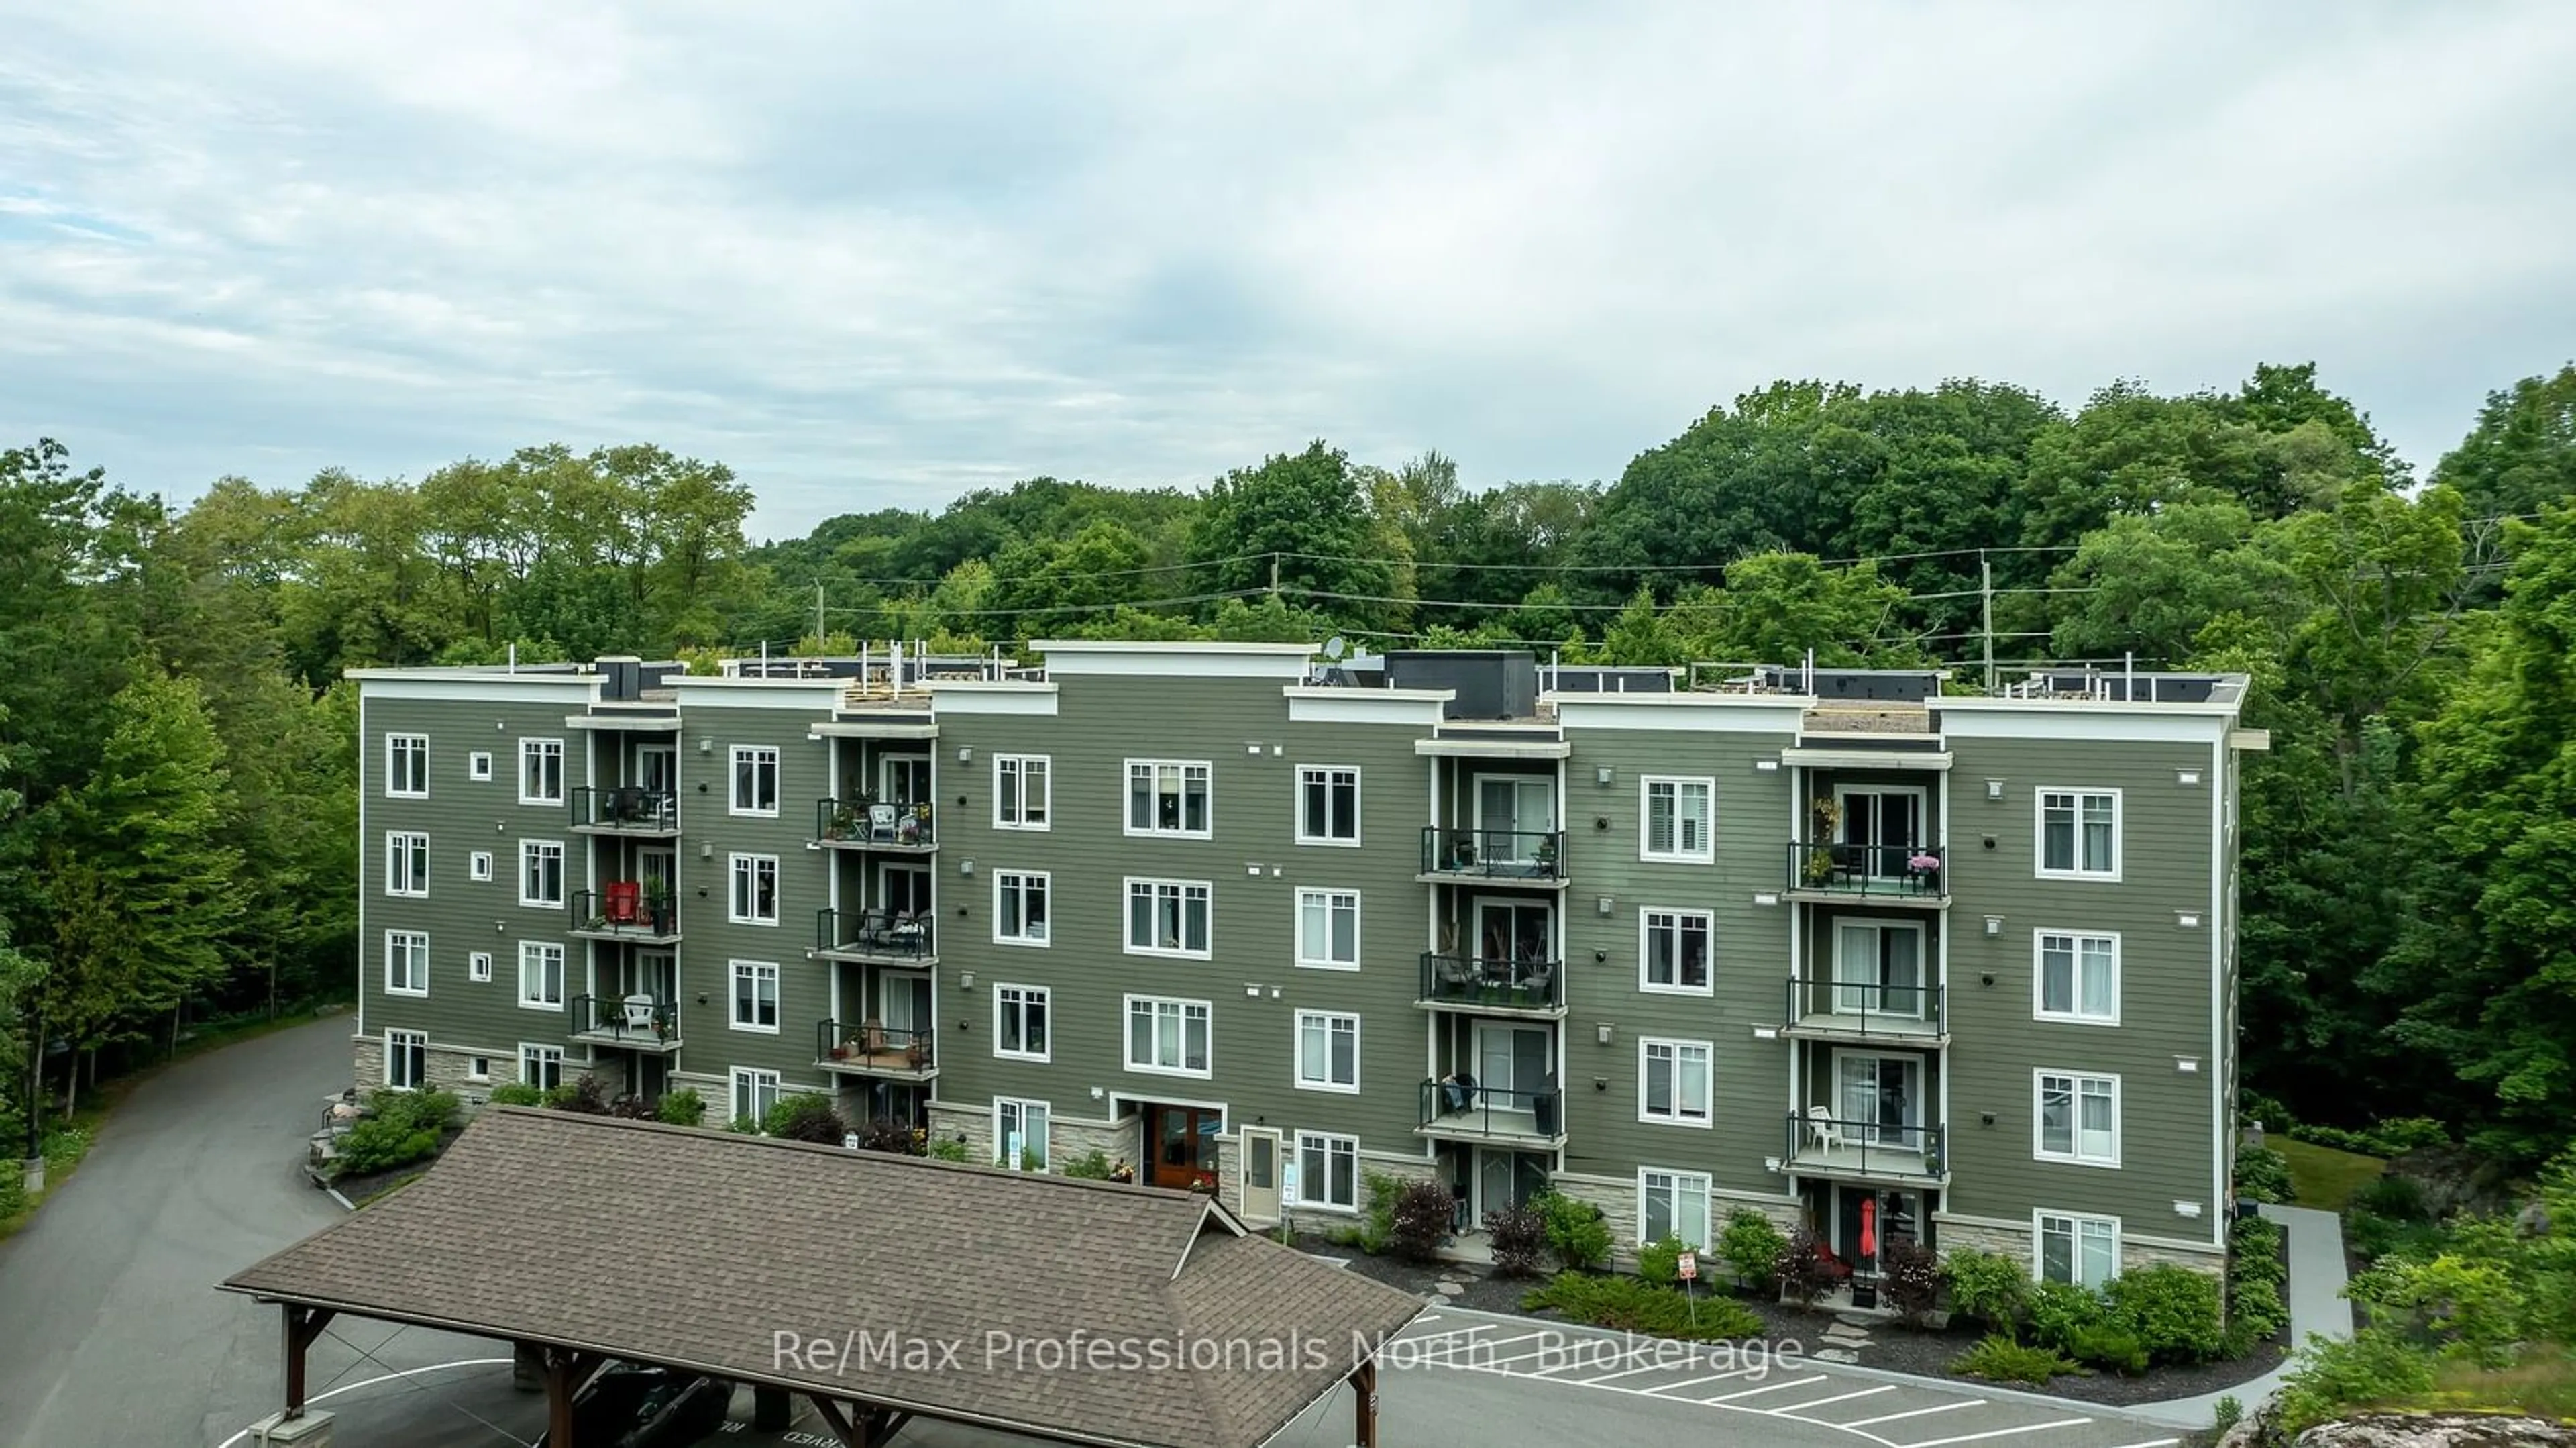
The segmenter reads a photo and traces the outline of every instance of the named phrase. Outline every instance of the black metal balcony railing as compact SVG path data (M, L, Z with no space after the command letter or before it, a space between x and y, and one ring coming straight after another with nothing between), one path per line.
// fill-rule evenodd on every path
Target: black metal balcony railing
M1938 1178L1946 1176L1946 1132L1941 1125L1892 1125L1872 1120L1833 1117L1824 1106L1803 1113L1793 1112L1786 1117L1786 1161L1793 1169L1867 1176Z
M920 1072L936 1068L934 1030L890 1027L874 1020L855 1022L828 1019L817 1023L817 1061L831 1066L887 1072Z
M570 925L576 933L619 938L666 939L677 937L679 930L677 903L665 893L658 895L647 890L643 882L613 882L603 889L575 892L570 901Z
M1835 1028L1862 1034L1897 1036L1946 1035L1946 995L1942 985L1893 985L1793 976L1788 979L1786 1020L1793 1025L1812 1017L1830 1017Z
M843 911L827 906L817 912L816 949L820 952L902 962L929 959L935 956L934 922L929 912Z
M679 1015L677 1002L640 993L626 996L584 995L573 997L570 1008L570 1033L577 1036L610 1037L660 1045L676 1042L679 1036Z
M930 848L935 842L935 810L929 802L897 803L861 798L825 798L816 801L815 838L820 842L879 848Z
M647 833L669 833L677 830L678 795L672 791L653 790L638 786L581 786L570 790L571 824L585 829Z
M1481 878L1559 880L1565 878L1564 833L1501 831L1425 826L1422 836L1421 873L1458 875Z
M1479 1086L1468 1080L1426 1080L1421 1086L1422 1125L1476 1135L1554 1138L1562 1134L1562 1091L1555 1089L1527 1091Z
M1538 1009L1561 1009L1564 1004L1564 972L1560 961L1491 959L1426 952L1421 957L1421 1001L1449 1004Z
M1787 848L1787 880L1790 889L1863 897L1937 899L1946 895L1946 864L1942 848L1910 845L1871 845L1818 841L1793 841Z

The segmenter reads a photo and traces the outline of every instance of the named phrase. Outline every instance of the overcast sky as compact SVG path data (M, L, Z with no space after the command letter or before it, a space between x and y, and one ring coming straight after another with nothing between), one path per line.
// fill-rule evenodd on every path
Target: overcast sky
M1372 461L1441 447L1471 481L1608 477L1713 404L1779 376L1831 376L1889 388L1967 375L2025 383L2069 403L2122 374L2171 390L2234 385L2259 361L2316 360L2422 471L2463 433L2484 393L2576 353L2576 4L1442 5L654 5L623 3L6 3L0 49L0 441L55 435L128 486L187 496L225 472L288 485L327 465L396 476L529 443L646 440L730 463L760 494L757 533L800 532L828 514L891 504L936 508L960 489L1036 475L1184 485L1321 435Z

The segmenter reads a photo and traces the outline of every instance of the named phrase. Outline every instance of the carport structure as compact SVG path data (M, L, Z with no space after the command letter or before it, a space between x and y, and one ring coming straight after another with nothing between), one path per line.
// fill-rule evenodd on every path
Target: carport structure
M954 1421L1046 1441L1128 1448L1254 1448L1346 1381L1354 1388L1356 1444L1375 1445L1375 1345L1421 1311L1419 1299L1250 1233L1215 1201L1198 1195L535 1109L488 1107L419 1181L225 1281L221 1286L282 1308L286 1415L304 1412L306 1349L336 1314L508 1340L543 1364L552 1448L575 1448L572 1399L605 1363L624 1360L805 1395L845 1445L880 1448L913 1417Z

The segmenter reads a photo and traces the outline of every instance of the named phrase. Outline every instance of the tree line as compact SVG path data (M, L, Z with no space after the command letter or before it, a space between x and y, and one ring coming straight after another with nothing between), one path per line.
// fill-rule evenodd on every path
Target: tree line
M2576 365L2496 391L2427 478L2415 478L2359 410L2301 366L2260 366L2239 388L2172 395L2121 382L2069 410L2025 388L1969 380L1895 392L1788 380L1736 398L1635 457L1615 482L1519 481L1471 488L1438 452L1376 465L1319 441L1188 488L1124 489L1046 478L968 493L939 509L841 514L796 539L748 540L753 491L726 467L648 446L539 447L395 480L328 471L297 487L224 477L183 509L123 490L50 441L0 455L0 923L0 1048L40 1035L79 1054L151 1037L196 1013L346 990L354 975L354 708L344 668L643 654L707 662L725 651L842 649L892 636L965 651L1065 636L1311 640L1339 633L1362 645L1535 647L1571 660L1945 665L1973 684L1986 660L2082 659L2249 673L2248 725L2272 730L2273 750L2249 759L2241 830L2246 1081L2320 1122L2434 1111L2497 1153L2527 1160L2568 1139L2576 1098L2576 762L2566 747L2576 710Z

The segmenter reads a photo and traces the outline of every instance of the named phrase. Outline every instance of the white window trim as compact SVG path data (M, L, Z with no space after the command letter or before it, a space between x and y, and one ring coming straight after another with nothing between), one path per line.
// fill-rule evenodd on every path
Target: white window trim
M783 972L778 963L743 959L732 959L728 961L727 984L727 1013L729 1029L739 1032L768 1035L780 1035L784 1017ZM757 982L761 971L766 971L771 984L770 1001L776 1021L768 1025L744 1021L736 1015L742 1003L739 989L744 978L749 975L755 983L755 1006L757 1002Z
M992 825L993 829L1029 832L1050 832L1052 823L1051 801L1053 778L1052 760L1049 754L996 754L992 759ZM1027 822L1027 765L1032 762L1045 765L1046 782L1041 805L1046 818L1036 823ZM1018 764L1019 798L1022 819L1015 821L1003 818L1004 787L1002 766L1007 761Z
M2112 1169L2120 1168L2124 1151L2122 1078L2118 1074L2063 1068L2038 1067L2033 1069L2033 1158L2038 1161ZM2107 1158L2081 1155L2083 1082L2089 1080L2110 1082L2111 1122L2111 1148ZM2051 1076L2066 1077L2077 1084L2073 1105L2071 1151L2064 1153L2051 1152L2044 1147L2044 1081Z
M2034 790L2033 862L2035 878L2120 883L2126 860L2124 833L2125 809L2122 789L2096 786L2041 786ZM2087 796L2108 796L2112 803L2111 833L2112 868L2106 872L2081 869L2083 847L2082 798ZM2060 870L2047 868L2045 835L2048 797L2053 794L2072 795L2076 800L2074 848L2078 868Z
M728 747L726 775L728 814L736 817L779 818L784 799L783 754L776 746L746 745L736 744ZM767 808L742 804L736 794L742 760L747 754L756 760L766 754L771 765L773 804Z
M386 995L416 998L429 996L428 932L414 930L388 929L383 936L383 976ZM394 942L398 937L407 940L415 949L406 952L406 956L417 972L420 985L396 987L393 974Z
M428 1066L427 1059L428 1034L424 1031L389 1028L382 1033L381 1042L383 1084L391 1090L418 1090L427 1087ZM421 1079L405 1085L395 1083L393 1068L397 1049L417 1044L422 1054Z
M430 797L428 765L428 736L422 734L400 733L388 733L385 737L385 797L403 799L425 799ZM420 776L423 786L417 790L394 788L397 773L394 762L397 742L407 742L417 746L417 751L421 757Z
M1051 1062L1051 1050L1054 1037L1054 1016L1051 987L1011 982L996 982L993 988L992 1030L993 1056L998 1059L1043 1063ZM1002 1023L1007 1013L1002 995L1006 990L1033 994L1044 999L1047 1022L1047 1049L1042 1051L1010 1050L1003 1047ZM1023 1019L1023 1039L1027 1036Z
M385 894L390 897L405 898L427 898L429 894L426 880L429 856L429 836L423 831L389 831L386 836L385 879ZM399 841L403 855L417 857L418 867L410 888L396 888L394 863ZM407 861L404 872L413 874ZM411 842L417 842L417 851L410 848Z
M754 888L749 892L751 904L757 905L757 861L767 861L771 867L771 905L774 913L783 909L784 880L782 859L775 855L745 852L728 854L727 879L727 923L774 928L780 924L781 916L776 913L767 918L737 912L736 887L742 874L748 866Z
M561 806L565 801L563 795L568 785L565 775L570 760L561 738L523 737L518 740L518 803L531 806ZM558 792L556 797L531 796L527 794L529 745L553 745L557 762L556 777Z
M1637 1120L1644 1124L1701 1129L1712 1129L1715 1103L1715 1049L1712 1041L1658 1037L1639 1037L1637 1058ZM1669 1115L1656 1115L1649 1110L1648 1078L1649 1054L1654 1047L1672 1048L1674 1055L1674 1113ZM1705 1112L1700 1119L1694 1120L1680 1114L1682 1051L1695 1048L1703 1053L1706 1071Z
M1210 1080L1215 1055L1213 1036L1213 1010L1211 1000L1137 994L1122 996L1120 1028L1121 1058L1125 1070L1137 1073ZM1208 1067L1195 1069L1186 1066L1166 1067L1154 1064L1139 1064L1132 1057L1134 1014L1138 1003L1178 1005L1183 1008L1180 1025L1184 1059L1186 1055L1187 1008L1196 1007L1206 1014Z
M1044 1119L1046 1131L1037 1144L1038 1170L1043 1173L1051 1168L1052 1107L1050 1102L1041 1099L997 1096L992 1099L991 1124L994 1154L1007 1170L1022 1171L1020 1158L1006 1156L1007 1136L1003 1127L1003 1113L1005 1106L1016 1108L1023 1130L1024 1154L1026 1146L1029 1109L1034 1106Z
M2068 1223L2072 1239L2071 1261L2077 1270L2077 1281L2081 1281L2081 1226L2088 1223L2108 1224L2111 1230L2111 1276L2120 1275L2124 1245L2121 1218L2113 1215L2059 1211L2036 1207L2032 1215L2032 1239L2030 1274L2034 1282L2044 1281L2045 1244L2044 1239L2045 1224L2050 1218Z
M771 1106L786 1096L782 1075L778 1070L730 1065L728 1072L727 1122L744 1118L733 1113L736 1097L741 1094L740 1085L746 1077L752 1081L752 1104L758 1109L759 1088L765 1084L771 1093ZM766 1114L766 1108L760 1108L749 1115L756 1128L760 1117Z
M1361 1092L1362 1054L1361 1016L1355 1011L1327 1010L1299 1010L1294 1013L1292 1029L1292 1077L1294 1086L1300 1090L1355 1095ZM1309 1020L1324 1022L1327 1039L1326 1068L1330 1069L1331 1022L1346 1018L1351 1026L1353 1080L1347 1084L1308 1078L1304 1071L1303 1041Z
M1295 842L1300 845L1345 848L1361 848L1364 840L1364 815L1363 772L1360 766L1343 764L1302 764L1293 772L1297 794L1294 803ZM1354 835L1346 839L1307 833L1304 806L1308 771L1322 771L1328 774L1326 788L1330 791L1330 772L1347 770L1352 776L1352 819Z
M1213 760L1152 757L1125 758L1118 779L1119 794L1117 805L1124 835L1128 837L1212 840L1214 815ZM1138 764L1155 767L1174 766L1185 770L1195 767L1206 772L1206 828L1195 830L1183 828L1169 830L1152 827L1140 828L1135 825L1130 813L1133 771Z
M1047 948L1051 943L1053 923L1053 895L1050 871L1010 869L993 871L991 941L996 944L1029 948ZM1024 881L1032 879L1044 883L1048 904L1047 934L1033 937L1024 934L1016 936L1002 934L1004 882L1005 878ZM1023 902L1022 923L1025 928L1027 914ZM1121 930L1126 929L1122 914Z
M1663 863L1714 863L1715 803L1715 781L1713 777L1647 775L1639 779L1638 859L1642 862ZM1680 836L1679 806L1682 787L1695 785L1707 791L1708 808L1702 831L1703 844L1700 849L1657 852L1651 849L1651 791L1657 785L1675 786L1676 816L1674 833L1677 844Z
M492 779L493 755L488 751L475 751L468 754L468 779L472 782L488 782Z
M1125 954L1200 960L1212 959L1215 934L1212 880L1125 876L1120 904L1120 927ZM1198 949L1185 947L1139 946L1134 943L1132 932L1134 895L1139 885L1153 887L1170 886L1180 888L1184 921L1189 890L1194 888L1205 892L1207 948Z
M517 856L517 885L521 907L560 910L566 907L566 894L562 893L554 900L532 898L528 893L530 859L533 851L548 846L555 851L559 864L557 885L560 892L569 893L570 857L563 842L554 840L521 839Z
M1714 912L1702 907L1640 906L1637 919L1637 951L1636 970L1637 988L1641 993L1705 997L1713 995L1715 976L1716 937ZM1698 986L1653 983L1648 976L1650 953L1648 944L1651 936L1650 916L1660 915L1679 917L1698 916L1706 923L1707 957L1705 968L1708 983ZM1675 960L1675 975L1678 982L1680 959L1677 953Z
M2034 1020L2098 1026L2118 1026L2121 1020L2122 964L2122 936L2115 931L2039 928L2033 932L2032 1008ZM2082 954L2080 944L2086 940L2107 940L2110 944L2110 1010L2107 1015L2087 1013L2081 1010ZM2075 973L2070 983L2078 1009L2054 1012L2045 1007L2045 942L2050 936L2066 937L2076 948L2073 955Z
M566 1061L562 1046L545 1043L520 1042L517 1048L517 1079L522 1084L536 1085L530 1073L530 1058L532 1054L542 1057L550 1052L557 1077L556 1085L560 1086Z
M490 983L493 978L493 956L491 952L478 951L469 953L467 979L472 983Z
M1291 1140L1292 1160L1297 1166L1298 1197L1288 1204L1302 1209L1356 1215L1367 1192L1364 1169L1360 1160L1358 1137L1353 1134L1302 1130L1294 1133ZM1333 1145L1348 1145L1351 1157L1353 1202L1345 1204L1306 1195L1311 1175L1304 1170L1306 1149L1309 1140L1322 1144L1328 1160ZM1329 1190L1328 1171L1319 1175L1325 1186Z
M561 1013L567 1009L569 990L569 958L562 946L553 942L535 941L521 941L517 953L517 980L515 991L518 1006L523 1009ZM562 963L562 977L557 981L559 995L568 997L551 1002L530 999L528 993L529 950L533 947L539 950L554 949Z
M483 1083L491 1081L490 1056L469 1056L464 1079L470 1082Z
M1299 887L1292 896L1295 915L1292 924L1294 963L1300 968L1354 972L1362 968L1364 919L1363 896L1359 890L1334 887ZM1332 897L1346 896L1350 897L1353 919L1353 958L1346 962L1323 956L1310 956L1304 929L1308 896L1325 896L1327 937L1330 933Z
M493 853L488 851L473 851L469 853L468 876L470 882L487 883L493 881L494 861Z
M1652 1240L1644 1237L1649 1190L1647 1178L1658 1176L1670 1179L1677 1199L1685 1183L1696 1182L1703 1202L1704 1235L1714 1237L1717 1225L1714 1220L1717 1209L1713 1174L1706 1172L1640 1166L1636 1172L1635 1196L1638 1245L1646 1245ZM1713 1246L1713 1241L1696 1244L1703 1253Z

